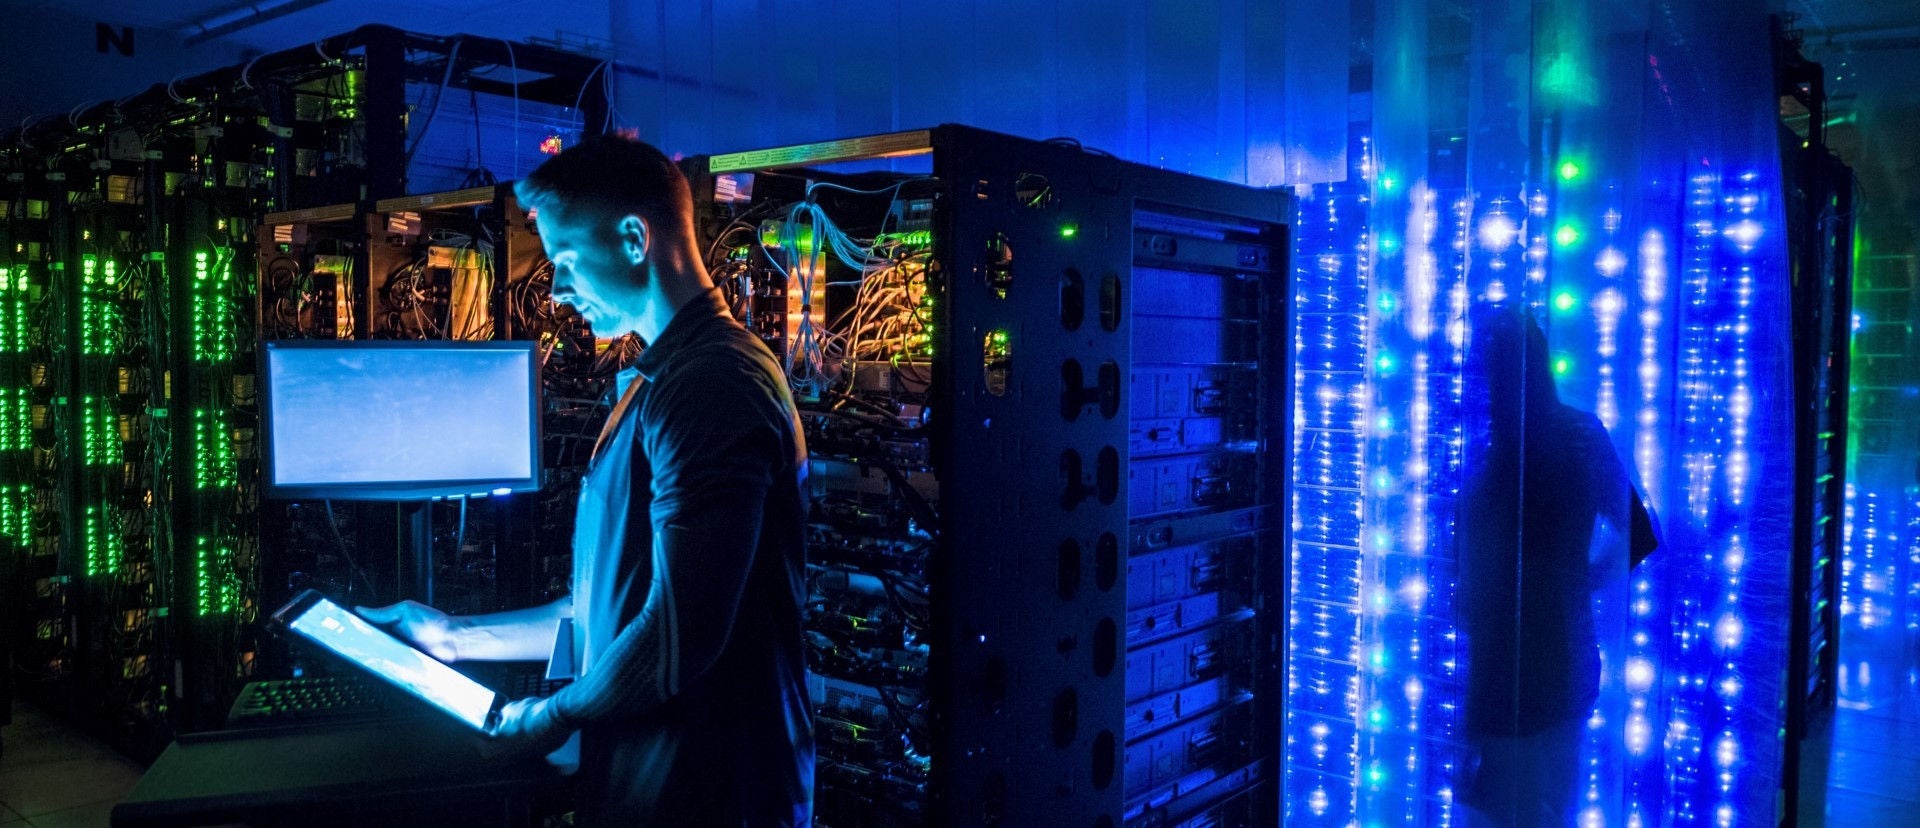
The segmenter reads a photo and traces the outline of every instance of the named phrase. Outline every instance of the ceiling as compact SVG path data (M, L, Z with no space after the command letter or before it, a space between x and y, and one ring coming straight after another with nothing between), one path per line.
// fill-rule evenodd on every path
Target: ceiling
M473 34L517 40L554 38L560 32L604 41L609 27L608 3L537 3L524 0L407 0L404 5L372 0L258 0L249 3L232 0L179 0L132 2L121 0L26 0L19 5L57 9L68 14L123 25L177 31L184 38L199 31L198 22L231 19L258 9L270 12L285 6L298 9L215 38L217 42L259 51L276 51L373 22L427 34Z
M1920 129L1920 43L1920 3L1915 0L1767 0L1774 8L1797 15L1807 56L1825 65L1830 99L1830 144L1859 171L1868 206L1862 222L1886 225L1879 232L1906 235L1905 247L1920 246L1913 229L1920 224L1920 142L1906 140ZM250 4L224 0L178 0L134 2L123 0L24 0L24 5L51 8L101 21L181 32L183 38L196 31L195 22L290 5L299 9L211 39L224 50L275 51L374 22L430 34L466 33L519 40L557 38L575 42L603 42L609 38L614 5L643 6L650 0L536 3L525 0L409 0L403 5L375 0L256 0Z
M1828 142L1857 171L1864 200L1860 221L1878 251L1913 253L1920 248L1920 147L1910 138L1920 132L1920 62L1920 4L1910 0L1788 0L1785 10L1801 15L1797 22L1804 34L1803 53L1824 66L1829 97Z

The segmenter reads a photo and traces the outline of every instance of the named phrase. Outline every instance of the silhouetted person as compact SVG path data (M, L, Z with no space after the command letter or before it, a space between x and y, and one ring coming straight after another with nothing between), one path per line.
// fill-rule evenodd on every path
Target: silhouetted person
M696 237L688 181L658 148L614 136L590 137L547 161L515 186L522 205L537 210L536 227L553 269L553 298L578 310L599 336L639 335L648 348L616 381L620 394L590 461L576 510L571 595L544 606L479 616L452 616L414 601L361 612L444 660L531 660L548 657L566 618L580 678L549 697L514 700L490 730L494 745L529 752L551 751L579 731L578 824L596 826L810 825L814 743L804 661L806 458L804 439L785 377L766 346L732 318L707 272Z
M1573 823L1585 725L1598 697L1600 666L1593 597L1609 580L1624 577L1629 552L1617 540L1632 535L1631 562L1637 564L1655 545L1650 522L1602 424L1592 415L1559 402L1545 336L1538 324L1517 307L1490 305L1476 308L1464 380L1467 435L1466 478L1459 517L1460 621L1469 649L1464 732L1476 755L1458 798L1467 808L1466 825L1557 826Z

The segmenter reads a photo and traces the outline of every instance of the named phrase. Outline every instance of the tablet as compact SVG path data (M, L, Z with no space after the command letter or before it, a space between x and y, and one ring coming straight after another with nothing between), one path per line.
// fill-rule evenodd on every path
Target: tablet
M483 733L506 701L506 697L466 676L406 642L382 630L314 591L309 589L274 613L273 620L280 626Z

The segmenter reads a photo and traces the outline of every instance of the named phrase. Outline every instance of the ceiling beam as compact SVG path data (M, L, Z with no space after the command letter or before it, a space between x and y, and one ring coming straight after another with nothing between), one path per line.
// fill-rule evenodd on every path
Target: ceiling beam
M192 46L261 24L286 15L324 4L330 0L286 0L279 3L249 3L220 12L190 23L184 29L193 32L185 38L184 45Z

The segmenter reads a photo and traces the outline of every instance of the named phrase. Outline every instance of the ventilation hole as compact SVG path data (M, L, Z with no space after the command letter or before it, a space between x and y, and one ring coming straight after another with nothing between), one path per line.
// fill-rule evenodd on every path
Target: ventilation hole
M1011 359L1011 338L1009 332L1004 329L996 329L988 333L983 340L983 380L989 393L994 396L1005 396L1010 389Z
M1071 600L1077 590L1081 576L1082 564L1082 551L1080 543L1072 538L1062 541L1058 551L1056 590L1062 600Z
M1115 738L1111 731L1103 729L1093 741L1092 750L1092 781L1095 788L1104 790L1112 784L1117 764Z
M1093 665L1096 676L1105 677L1111 674L1119 659L1119 644L1116 625L1111 618L1102 618L1095 628L1093 642Z
M996 233L988 241L983 252L983 270L986 287L998 298L1006 298L1013 279L1013 251L1006 236L1001 233Z
M1086 289L1084 276L1075 268L1069 267L1063 273L1060 285L1060 321L1066 331L1076 331L1083 324L1086 298Z
M1050 180L1044 175L1033 173L1021 173L1016 178L1014 184L1014 196L1020 206L1032 209L1045 209L1054 203L1055 195L1051 187Z
M1068 449L1061 454L1060 469L1063 484L1061 500L1062 509L1072 510L1084 497L1086 489L1083 480L1083 463L1080 455L1076 450Z
M1095 561L1095 586L1103 592L1111 590L1117 582L1120 570L1120 560L1117 537L1112 532L1102 533L1096 544Z
M1116 361L1108 360L1100 366L1098 374L1098 393L1100 410L1103 418L1110 419L1114 418L1120 409L1121 395L1120 369Z
M1111 445L1102 448L1097 458L1096 480L1098 499L1104 505L1109 505L1116 501L1120 477L1120 457L1116 448Z
M1060 411L1063 418L1070 422L1076 420L1082 408L1082 399L1084 383L1084 372L1080 363L1074 359L1068 359L1062 365L1061 372L1062 390L1061 394Z
M1117 330L1121 317L1121 284L1117 274L1107 274L1102 281L1100 296L1100 314L1102 327L1107 331L1112 332Z
M1057 695L1053 703L1052 718L1052 734L1055 746L1065 748L1071 745L1077 732L1078 707L1077 700L1077 692L1071 688L1067 688Z

